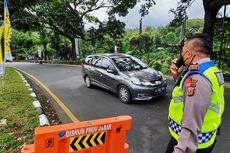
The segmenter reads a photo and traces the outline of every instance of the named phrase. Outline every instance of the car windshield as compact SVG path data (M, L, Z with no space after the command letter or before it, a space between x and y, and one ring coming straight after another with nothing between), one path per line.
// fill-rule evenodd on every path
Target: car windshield
M139 70L147 68L147 65L136 58L132 57L116 57L118 58L113 58L113 60L116 65L120 71L130 71Z

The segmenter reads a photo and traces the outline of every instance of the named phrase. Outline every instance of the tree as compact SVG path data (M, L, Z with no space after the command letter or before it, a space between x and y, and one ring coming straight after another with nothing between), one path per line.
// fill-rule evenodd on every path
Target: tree
M223 23L223 19L222 17L218 17L216 21L215 30L214 36L215 34L214 41L213 49L214 51L213 58L217 60L220 58L221 61L218 61L222 63L220 63L220 67L224 69L224 70L229 69L230 63L230 29L230 16L225 18L225 24L224 37L223 34L223 26L222 28ZM221 41L223 39L223 45L221 48ZM222 56L220 56L220 52L222 48ZM227 68L224 68L225 67Z
M168 45L174 44L172 43L175 43L176 39L176 34L174 32L170 32L166 35L165 40Z
M149 52L150 52L153 42L153 38L147 33L142 33L141 35L137 35L131 38L130 43L130 44L133 49L137 49L140 53L139 53L140 55L146 52L146 53Z
M157 34L155 38L155 42L156 48L157 50L157 48L162 46L162 42L161 38L159 34Z
M213 37L214 33L216 18L217 14L222 6L230 4L230 0L203 0L203 2L205 13L205 20L203 32L208 34Z
M125 34L125 24L116 19L114 16L110 16L107 21L100 23L100 25L98 29L91 27L89 31L88 29L88 36L91 41L94 41L96 40L100 42L104 45L107 47L104 47L100 46L103 48L105 48L109 51L110 51L114 50L110 48L114 48L114 45L117 45L121 43L120 40L121 37L122 39L124 32ZM113 46L110 46L108 47L106 46L106 42ZM95 44L97 42L93 43Z
M9 2L12 6L12 21L17 24L16 28L24 30L27 30L32 28L36 28L40 31L42 27L47 27L51 29L55 34L64 36L70 40L72 45L73 60L75 58L74 53L75 53L74 38L80 38L85 40L96 39L96 37L91 38L91 35L88 36L84 26L86 21L97 24L102 25L104 24L91 14L93 11L98 10L103 8L107 8L107 11L110 16L117 14L120 16L124 16L128 13L128 9L132 8L137 4L137 0L111 0L107 1L103 0L46 0L37 1L33 0L32 1L24 0L16 1L10 0ZM98 33L103 32L108 34L112 33L118 35L119 35L120 30L116 31L112 28L108 28L112 25L123 26L119 20L112 20L112 19L107 22L109 26L101 26L97 29L92 29ZM148 10L151 6L155 4L155 0L142 0L141 5L140 12L141 16L148 14ZM103 33L101 35L95 35L103 38Z
M188 19L186 23L186 30L189 34L200 33L203 31L204 20L202 19L196 18L194 19Z
M32 33L28 32L26 33L20 32L16 30L13 29L12 32L12 38L13 38L11 42L11 47L13 51L12 53L15 58L18 59L22 59L29 58L33 59L35 57L36 53L36 48L35 46L39 44L39 37L36 33Z
M56 34L50 36L51 41L50 46L50 47L56 51L55 57L62 60L70 60L71 54L71 42L66 38L62 36L58 35L54 35Z
M209 34L212 38L214 36L214 32L216 19L217 14L221 7L225 5L229 5L230 4L230 0L203 0L204 11L205 13L204 22L204 26L203 33ZM185 15L185 10L191 5L194 0L180 0L176 9L169 10L174 13L175 17L175 18L172 22L172 24L174 24L176 23L177 25L183 22L183 19Z

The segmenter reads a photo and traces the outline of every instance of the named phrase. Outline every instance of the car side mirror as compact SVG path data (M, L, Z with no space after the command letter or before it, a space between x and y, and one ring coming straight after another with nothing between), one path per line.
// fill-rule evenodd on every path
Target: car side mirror
M107 71L108 73L117 74L117 71L114 69L107 69Z

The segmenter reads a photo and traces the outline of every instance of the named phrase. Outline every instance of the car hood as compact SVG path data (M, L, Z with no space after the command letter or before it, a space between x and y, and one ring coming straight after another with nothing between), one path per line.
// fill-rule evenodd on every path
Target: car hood
M122 72L122 73L131 78L131 77L135 77L141 80L151 81L158 80L162 78L160 74L156 71L152 69L148 68L146 69L144 69L136 71L130 71Z

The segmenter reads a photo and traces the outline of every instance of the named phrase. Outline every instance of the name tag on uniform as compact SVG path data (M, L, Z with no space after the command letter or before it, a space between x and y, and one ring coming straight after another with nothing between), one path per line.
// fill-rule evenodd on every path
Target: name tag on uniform
M223 85L224 83L224 78L222 72L218 72L214 73L216 74L219 84L219 86Z

